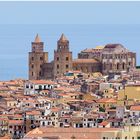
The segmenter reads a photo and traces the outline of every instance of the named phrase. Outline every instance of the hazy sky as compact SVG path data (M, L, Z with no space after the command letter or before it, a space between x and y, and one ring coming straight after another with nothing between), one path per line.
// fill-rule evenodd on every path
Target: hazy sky
M108 2L77 2L46 2L21 2L15 1L17 2L0 2L0 23L8 24L12 23L17 24L19 23L24 24L83 24L87 23L88 24L140 24L140 20L139 16L140 12L140 3L139 1L135 2L119 2L121 1L115 2L112 1Z
M56 43L62 33L64 33L70 41L70 47L73 52L73 57L76 58L77 57L77 53L86 48L92 48L98 45L104 45L108 43L121 43L127 48L132 51L137 52L137 64L140 64L140 2L75 2L56 2L0 2L0 79L4 80L21 77L27 78L28 70L28 53L31 49L31 41L33 41L37 32L40 35L42 40L45 44L45 50L49 52L49 59L52 60L53 58L53 52L56 47Z

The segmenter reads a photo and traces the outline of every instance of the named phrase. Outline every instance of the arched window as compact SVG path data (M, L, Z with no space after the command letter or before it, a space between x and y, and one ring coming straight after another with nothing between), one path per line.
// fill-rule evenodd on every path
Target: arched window
M105 71L106 68L106 63L104 61L103 67Z
M43 122L42 125L45 126L45 122Z
M119 63L117 63L117 71L119 68Z
M123 71L125 68L125 63L123 61Z
M112 63L110 63L110 69L112 69Z

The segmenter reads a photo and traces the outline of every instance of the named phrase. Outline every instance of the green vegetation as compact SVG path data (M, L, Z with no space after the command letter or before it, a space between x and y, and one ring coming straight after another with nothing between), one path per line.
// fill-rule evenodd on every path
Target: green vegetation
M100 107L99 110L101 112L105 112L105 108Z

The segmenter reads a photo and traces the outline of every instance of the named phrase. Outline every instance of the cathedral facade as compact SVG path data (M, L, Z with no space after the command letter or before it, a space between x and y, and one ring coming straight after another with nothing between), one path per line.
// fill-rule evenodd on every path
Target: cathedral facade
M133 69L136 65L136 53L131 52L125 48L120 44L109 44L104 47L97 47L94 49L86 49L78 54L78 58L73 60L72 56L72 52L70 50L69 45L69 41L65 36L63 33L60 38L57 42L57 47L55 51L54 49L54 60L50 62L48 60L48 52L44 52L44 44L41 40L37 33L37 35L34 42L32 42L32 49L30 53L29 51L29 80L50 79L54 79L58 77L60 77L64 75L64 73L74 70L77 70L85 73L89 73L100 72L104 74L115 73L121 73L119 72L124 71L128 72L132 67Z
M136 67L136 53L132 52L131 52L122 45L120 44L107 44L102 51L102 67L103 65L102 71L104 74L113 73L120 73L122 71L128 72L132 69Z

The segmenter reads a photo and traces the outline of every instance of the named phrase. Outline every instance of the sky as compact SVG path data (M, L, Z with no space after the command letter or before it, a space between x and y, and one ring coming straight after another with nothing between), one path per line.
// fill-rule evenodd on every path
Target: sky
M90 1L88 2L84 1L80 2L69 1L67 2L61 1L63 2L57 2L53 1L51 2L47 1L39 2L25 2L27 1L21 2L16 1L14 2L10 2L6 1L8 2L0 2L0 16L1 20L0 23L3 24L140 24L140 20L139 16L140 10L140 3L139 1L133 2L134 1L124 2L119 2L121 1L115 2L111 1L107 2L101 2L103 1L95 2Z
M140 6L140 2L115 2L111 1L107 2L73 2L75 1L67 2L50 2L46 1L40 2L17 2L19 1L11 2L2 2L1 0L0 5L0 80L6 80L18 78L28 78L28 53L31 49L31 43L34 39L37 33L39 34L42 40L45 44L45 50L49 52L49 61L53 60L53 52L56 47L57 41L63 32L70 41L70 48L73 53L73 57L76 58L78 53L82 50L86 48L93 48L98 45L104 45L110 43L120 43L130 50L137 53L137 65L140 65Z

